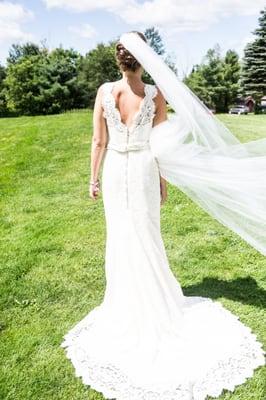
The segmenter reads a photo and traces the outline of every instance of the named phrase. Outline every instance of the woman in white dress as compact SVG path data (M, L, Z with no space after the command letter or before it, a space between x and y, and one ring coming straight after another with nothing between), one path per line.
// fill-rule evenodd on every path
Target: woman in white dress
M209 396L218 397L224 389L232 390L252 375L255 368L264 364L264 352L255 335L232 314L219 303L210 299L196 296L184 296L181 287L170 268L160 230L160 210L167 198L167 183L160 173L160 166L150 148L151 131L167 120L166 101L157 85L145 84L142 80L143 67L119 41L116 48L116 58L123 77L117 82L104 82L97 92L93 118L94 127L91 156L90 197L95 201L102 192L106 221L106 249L105 260L106 288L103 302L92 310L65 335L61 346L66 348L68 358L72 361L76 376L81 377L83 382L103 394L105 399L132 400L202 400ZM103 161L102 184L99 179L100 167ZM145 36L137 31L138 36L145 41Z

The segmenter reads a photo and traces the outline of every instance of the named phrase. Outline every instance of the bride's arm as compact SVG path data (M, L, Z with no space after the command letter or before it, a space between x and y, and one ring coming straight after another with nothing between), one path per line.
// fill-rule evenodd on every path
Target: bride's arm
M90 190L90 197L96 200L99 190L99 179L98 177L102 160L104 155L107 142L107 131L105 119L103 115L103 110L101 102L102 98L102 84L98 89L95 101L93 113L93 132L91 148L91 167Z
M153 121L153 127L166 120L167 120L167 108L165 99L163 95L158 87L156 87L157 89L157 94L155 98L154 97L155 107L155 115Z
M155 115L153 121L153 127L166 120L167 120L167 109L166 102L161 92L157 86L157 95L155 98L155 102L156 108ZM167 182L160 174L160 180L161 200L161 204L162 204L166 201L167 197Z

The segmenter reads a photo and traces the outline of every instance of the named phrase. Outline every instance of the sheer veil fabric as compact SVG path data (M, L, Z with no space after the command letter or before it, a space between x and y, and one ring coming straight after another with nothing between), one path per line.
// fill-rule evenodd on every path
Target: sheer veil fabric
M152 151L158 162L161 174L166 180L179 188L213 217L236 233L261 253L266 256L266 139L257 140L242 144L210 111L184 83L180 81L174 73L156 52L134 32L121 34L120 41L151 76L162 93L175 112L169 119L153 128L150 141Z
M61 346L65 348L77 376L82 378L83 383L102 393L105 399L128 400L204 400L209 396L218 397L224 389L232 390L252 376L254 370L265 363L263 348L255 334L219 302L206 297L196 296L184 296L181 286L170 268L160 229L160 174L186 192L213 215L261 250L265 252L265 184L264 180L265 158L259 151L257 142L242 145L223 126L219 124L187 89L178 82L158 56L135 34L125 34L120 38L153 77L177 113L170 119L153 128L153 121L156 111L155 98L158 92L156 85L144 84L144 96L139 109L129 127L123 122L113 94L113 88L116 82L104 82L103 88L102 106L108 129L108 141L102 169L102 194L106 223L106 242L105 265L106 286L103 301L88 313L65 334ZM90 282L95 282L95 271Z

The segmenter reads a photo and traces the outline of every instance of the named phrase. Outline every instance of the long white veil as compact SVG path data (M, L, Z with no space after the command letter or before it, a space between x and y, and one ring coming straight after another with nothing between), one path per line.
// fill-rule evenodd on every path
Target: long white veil
M123 33L119 40L138 61L150 75L175 113L165 121L152 128L150 141L151 149L158 163L161 175L169 182L176 186L221 223L229 228L264 255L266 255L266 139L257 140L242 144L210 111L190 89L182 82L178 78L162 59L136 32Z

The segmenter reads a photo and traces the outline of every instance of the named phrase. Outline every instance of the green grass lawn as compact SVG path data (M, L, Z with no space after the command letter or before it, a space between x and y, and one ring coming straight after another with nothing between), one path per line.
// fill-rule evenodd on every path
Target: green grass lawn
M105 224L102 198L95 202L88 197L89 159L92 130L91 112L81 111L52 116L0 119L1 178L0 183L1 228L0 245L1 290L0 343L1 364L0 385L0 398L11 400L69 400L102 399L101 394L83 385L80 379L75 377L71 362L66 358L64 349L59 347L64 334L103 299L105 284L104 262L105 240ZM218 300L251 328L261 342L266 343L265 332L265 258L235 234L209 216L172 185L168 185L168 200L161 210L161 221L162 233L172 271L180 282L186 295L199 295ZM266 137L266 116L240 116L220 115L220 119L244 142L255 138ZM265 385L265 368L255 370L254 376L236 389L234 393L226 392L220 398L226 400L262 400L266 398Z

